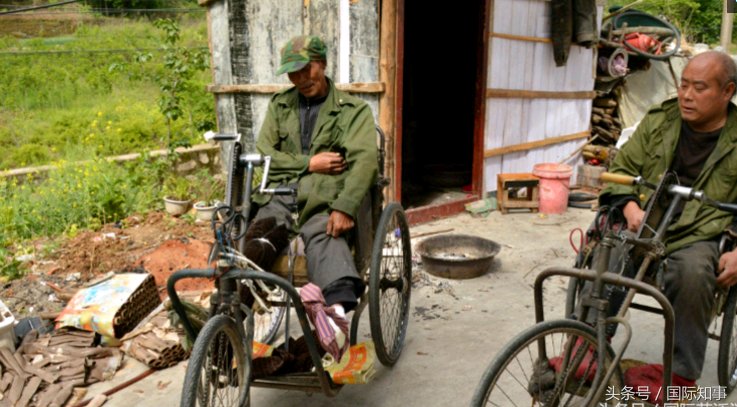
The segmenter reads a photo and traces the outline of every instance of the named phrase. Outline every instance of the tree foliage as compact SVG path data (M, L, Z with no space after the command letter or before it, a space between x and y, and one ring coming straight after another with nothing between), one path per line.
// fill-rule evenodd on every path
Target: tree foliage
M664 18L680 29L683 35L689 42L696 43L701 42L711 44L719 41L722 6L722 2L713 0L645 0L635 5L636 9ZM609 0L609 6L623 6L634 2L633 0Z

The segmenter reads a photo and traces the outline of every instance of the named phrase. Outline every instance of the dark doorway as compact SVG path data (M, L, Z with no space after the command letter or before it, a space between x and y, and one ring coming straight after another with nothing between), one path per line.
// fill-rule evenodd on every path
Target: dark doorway
M485 89L485 80L478 77L483 70L479 69L480 55L484 55L484 13L486 0L463 1L428 5L425 1L404 1L404 38L402 106L402 155L401 159L402 189L401 194L403 207L408 208L439 204L466 197L471 192L474 157L474 134L478 95L476 89ZM484 81L483 86L478 86L479 79Z

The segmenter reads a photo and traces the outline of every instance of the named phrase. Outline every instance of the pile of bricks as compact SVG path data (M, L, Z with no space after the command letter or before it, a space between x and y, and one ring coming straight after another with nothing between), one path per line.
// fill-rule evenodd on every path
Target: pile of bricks
M68 329L61 329L52 333L39 336L36 330L26 335L20 347L14 352L7 348L0 348L0 405L45 407L62 406L69 400L75 387L85 387L112 376L121 364L122 354L119 349L95 346L95 333Z
M184 333L182 329L173 327L169 321L167 311L160 308L148 321L144 321L139 327L124 337L121 348L126 354L155 369L160 369L172 366L187 358L188 352L182 347L181 342Z

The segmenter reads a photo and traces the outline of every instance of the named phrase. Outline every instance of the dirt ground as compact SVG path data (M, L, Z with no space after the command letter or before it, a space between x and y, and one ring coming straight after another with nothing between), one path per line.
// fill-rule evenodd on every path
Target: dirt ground
M133 271L138 272L145 270L153 275L163 297L167 278L174 271L185 268L203 268L207 266L206 261L213 239L209 224L194 222L184 218L176 218L162 212L153 212L146 215L133 215L116 224L105 225L100 231L87 231L63 241L45 257L36 257L25 263L30 272L24 278L5 283L0 291L0 297L17 319L40 315L49 316L59 311L64 307L69 296L89 282L109 272ZM177 284L177 288L183 291L194 291L211 287L212 283L205 280L184 279ZM47 241L36 242L39 253L45 252L44 247L52 244Z
M517 334L534 323L532 286L538 274L548 267L569 267L576 256L569 241L570 231L586 228L594 218L594 211L569 208L565 214L548 216L530 213L501 214L493 211L488 217L477 218L463 214L411 227L413 246L434 233L461 233L484 237L500 244L501 248L488 272L477 278L461 280L439 278L424 272L418 253L414 253L413 282L408 330L401 358L393 368L378 366L376 376L370 384L345 386L334 399L321 394L258 388L251 389L253 406L303 406L326 407L359 406L463 406L468 404L482 374L496 354ZM122 228L108 226L103 231L81 235L61 246L53 259L35 262L33 275L23 283L39 287L38 281L57 278L68 287L116 268L142 266L147 269L167 270L194 264L195 259L206 257L206 251L197 254L197 242L209 243L209 228L159 214L124 221ZM105 407L147 406L179 406L186 361L167 369L157 371L145 379L118 391L105 403ZM641 312L632 312L633 337L624 357L654 363L662 359L662 317ZM545 319L562 318L567 279L555 276L546 282L544 292ZM95 384L87 389L87 398L108 391L146 371L148 367L130 358L125 358L123 366L110 381ZM698 383L702 386L716 386L717 341L710 341L704 371ZM367 311L360 317L359 342L370 338L369 316ZM737 392L720 402L730 406L737 405ZM36 298L52 296L55 292L43 286ZM105 238L105 233L115 233L116 239ZM78 272L79 280L65 280ZM61 307L62 301L54 301L52 305ZM8 287L0 294L5 299ZM578 242L574 231L571 241Z

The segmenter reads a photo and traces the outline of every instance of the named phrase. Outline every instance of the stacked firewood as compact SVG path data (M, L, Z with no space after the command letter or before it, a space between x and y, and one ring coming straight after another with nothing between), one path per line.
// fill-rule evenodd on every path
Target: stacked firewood
M14 352L7 348L0 348L0 405L17 406L57 407L64 405L71 396L75 387L83 387L111 377L122 363L122 353L116 348L112 348L95 346L95 333L90 332L62 329L39 337L37 330L26 335L21 346Z
M599 144L608 145L615 145L621 133L622 125L617 113L617 101L613 94L605 94L594 99L591 119L592 129L592 135L598 136Z
M172 366L186 358L188 354L181 344L184 333L182 329L173 327L169 320L167 311L160 306L149 319L145 320L135 329L123 338L122 350L128 355L153 368L160 369Z

